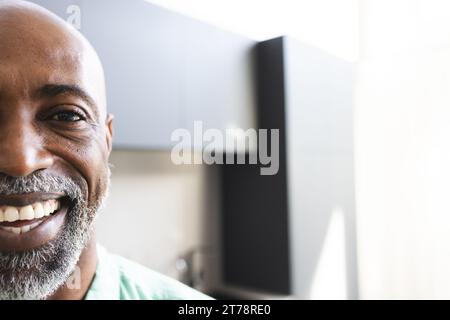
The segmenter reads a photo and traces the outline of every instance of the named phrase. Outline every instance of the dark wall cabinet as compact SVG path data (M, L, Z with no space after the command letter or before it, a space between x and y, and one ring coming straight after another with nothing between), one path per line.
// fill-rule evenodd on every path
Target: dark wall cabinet
M283 37L259 43L257 51L258 85L258 123L260 128L271 129L280 128L280 168L277 175L268 176L261 175L257 165L230 165L221 167L223 175L223 222L224 280L227 284L260 291L291 295L303 299L313 298L316 291L314 280L319 276L320 264L327 261L331 249L339 261L329 260L336 265L327 266L334 280L342 284L337 290L340 295L334 298L357 298L356 246L353 165L353 65L317 49L306 46L290 38Z

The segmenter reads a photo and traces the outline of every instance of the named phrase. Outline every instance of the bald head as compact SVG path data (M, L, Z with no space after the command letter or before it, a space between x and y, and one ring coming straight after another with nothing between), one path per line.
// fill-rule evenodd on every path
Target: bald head
M0 0L0 64L3 69L7 67L12 81L25 78L21 74L28 71L31 63L36 70L41 69L42 73L35 76L46 77L49 82L71 81L76 82L95 103L99 113L103 118L106 114L106 105L104 75L102 65L94 49L81 33L59 17L47 10L35 4L25 1ZM29 88L26 86L21 89Z

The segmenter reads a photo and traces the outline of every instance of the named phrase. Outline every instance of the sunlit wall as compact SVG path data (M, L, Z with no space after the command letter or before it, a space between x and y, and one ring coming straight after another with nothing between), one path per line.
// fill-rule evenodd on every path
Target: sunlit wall
M450 179L450 143L450 2L435 0L374 1L364 0L361 4L361 57L357 78L355 119L357 196L361 290L362 298L450 298L450 206L448 198Z

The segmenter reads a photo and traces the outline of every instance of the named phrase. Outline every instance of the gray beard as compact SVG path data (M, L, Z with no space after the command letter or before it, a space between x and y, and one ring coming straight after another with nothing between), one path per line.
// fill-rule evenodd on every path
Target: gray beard
M37 172L29 176L16 178L0 174L0 194L11 194L35 192L63 192L69 197L73 205L66 214L66 223L56 238L43 246L22 252L0 252L0 300L35 300L47 298L65 283L75 268L81 254L89 240L96 214L102 203L103 198L98 200L95 204L89 206L86 197L86 187L84 183L79 183L69 178L47 174L42 172Z

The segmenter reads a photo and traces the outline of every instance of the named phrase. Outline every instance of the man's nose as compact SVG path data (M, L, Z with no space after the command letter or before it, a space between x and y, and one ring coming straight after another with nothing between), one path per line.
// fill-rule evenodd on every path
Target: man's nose
M0 172L7 175L16 177L29 175L36 171L48 168L53 165L53 157L45 148L42 143L43 140L31 125L24 123L12 125L5 125L3 122L0 126Z

